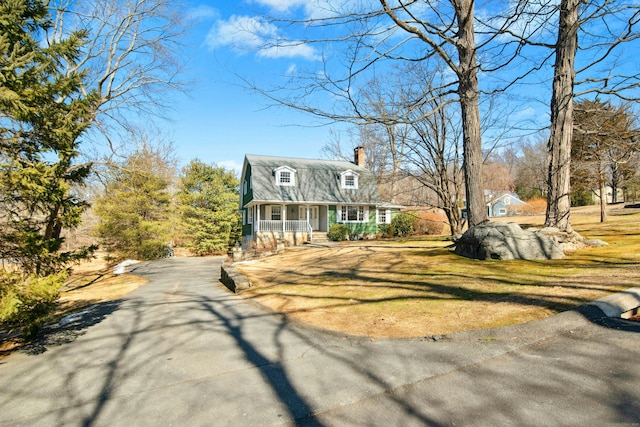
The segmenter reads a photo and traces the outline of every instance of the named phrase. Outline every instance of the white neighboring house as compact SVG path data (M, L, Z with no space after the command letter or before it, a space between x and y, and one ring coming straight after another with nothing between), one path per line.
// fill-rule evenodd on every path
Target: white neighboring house
M608 204L613 204L613 188L607 185L605 188L606 202ZM624 193L623 189L619 188L617 190L616 199L617 203L623 202L625 200ZM592 192L594 193L593 202L596 204L600 203L600 189L596 189Z

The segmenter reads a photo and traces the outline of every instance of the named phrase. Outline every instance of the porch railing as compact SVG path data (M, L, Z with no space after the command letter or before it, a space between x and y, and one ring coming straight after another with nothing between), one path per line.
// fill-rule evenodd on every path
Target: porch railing
M313 230L309 222L305 220L288 220L284 221L270 220L260 220L258 224L257 232L308 232L309 240L313 240Z
M308 221L302 220L288 220L284 221L270 220L260 220L258 226L258 231L265 232L311 232L311 227Z

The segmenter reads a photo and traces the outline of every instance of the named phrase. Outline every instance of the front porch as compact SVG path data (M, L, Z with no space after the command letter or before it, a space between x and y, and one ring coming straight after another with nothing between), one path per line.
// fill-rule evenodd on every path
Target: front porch
M247 207L247 217L243 230L242 249L257 248L255 249L273 248L280 240L288 246L298 245L314 240L314 233L325 233L328 229L328 206L301 204L257 204Z

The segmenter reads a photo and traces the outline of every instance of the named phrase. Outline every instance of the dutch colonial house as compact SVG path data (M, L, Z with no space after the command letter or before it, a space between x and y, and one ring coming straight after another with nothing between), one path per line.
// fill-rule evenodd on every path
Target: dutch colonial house
M354 162L251 155L245 156L241 177L240 208L242 215L242 249L274 247L278 240L284 240L289 246L320 239L326 240L326 233L333 224L342 223L348 226L352 234L363 238L377 234L379 225L388 223L401 207L383 203L380 199L374 176L364 165L364 149L360 146L354 150Z

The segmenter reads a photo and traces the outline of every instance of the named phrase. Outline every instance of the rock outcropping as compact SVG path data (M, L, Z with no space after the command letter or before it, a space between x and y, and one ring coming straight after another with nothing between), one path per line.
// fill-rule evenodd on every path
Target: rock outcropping
M557 241L538 230L523 230L517 223L486 223L469 229L455 241L455 253L469 258L485 260L487 259L506 260L516 259L537 260L559 259L564 257L564 252L561 246Z

